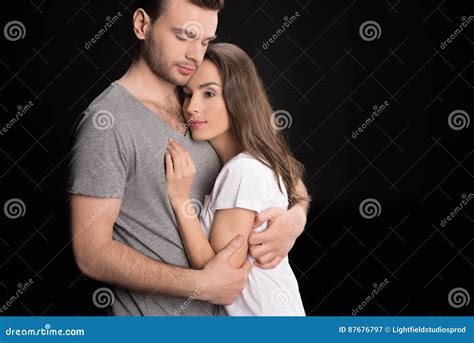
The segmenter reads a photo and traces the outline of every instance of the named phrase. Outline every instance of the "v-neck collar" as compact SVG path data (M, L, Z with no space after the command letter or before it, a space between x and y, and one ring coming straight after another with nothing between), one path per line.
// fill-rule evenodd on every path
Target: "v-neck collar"
M172 134L175 137L179 139L184 139L188 138L189 140L190 135L189 128L186 128L186 133L183 135L181 134L165 120L157 114L151 110L142 102L137 98L125 87L121 85L116 82L113 82L112 85L123 92L134 102L138 104L145 112L153 116L157 120L161 122Z

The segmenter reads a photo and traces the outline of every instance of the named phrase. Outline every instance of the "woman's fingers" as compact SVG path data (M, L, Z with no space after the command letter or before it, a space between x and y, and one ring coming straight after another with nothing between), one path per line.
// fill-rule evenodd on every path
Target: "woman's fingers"
M174 140L172 139L169 141L171 146L177 151L179 155L183 157L187 155L188 153L188 151L181 145Z
M168 150L170 154L172 161L173 169L173 173L175 177L181 177L182 173L183 166L182 165L182 159L179 154L179 153L172 145L168 146Z
M168 149L170 152L173 162L174 172L177 177L182 177L190 175L195 173L195 167L193 162L191 156L187 150L174 140L170 138Z
M169 151L166 151L165 156L165 163L166 177L169 178L173 178L174 176L173 163L171 155Z
M169 144L170 142L170 149L173 153L173 161L176 159L178 167L180 171L184 175L191 174L195 172L195 167L190 154L186 149L174 140L170 138Z
M182 146L173 139L169 139L169 145L173 146L175 149L180 151L185 150Z
M188 151L187 153L186 151L185 158L188 169L190 173L195 173L195 166L191 156Z

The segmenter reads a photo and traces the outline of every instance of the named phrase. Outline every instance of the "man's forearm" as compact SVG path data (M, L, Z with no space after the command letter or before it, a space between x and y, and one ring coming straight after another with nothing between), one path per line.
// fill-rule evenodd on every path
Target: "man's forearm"
M290 210L294 211L297 210L301 210L304 214L305 218L306 217L309 211L309 209L310 201L306 200L299 200L298 202L294 203ZM304 184L300 178L299 180L296 187L296 192L300 195L305 198L310 199L310 197Z
M108 242L96 247L95 252L94 261L87 263L83 271L89 276L100 281L123 288L147 294L162 294L183 297L190 297L200 285L202 276L200 271L173 266L153 259L146 256L134 249L114 240Z

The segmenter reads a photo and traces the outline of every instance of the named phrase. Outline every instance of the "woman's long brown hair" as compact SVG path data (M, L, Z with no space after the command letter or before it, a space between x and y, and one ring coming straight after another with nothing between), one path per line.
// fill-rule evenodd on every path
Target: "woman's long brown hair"
M204 59L211 61L217 68L223 81L223 95L230 118L233 132L241 144L243 150L248 152L255 158L270 168L275 172L280 191L284 193L280 186L279 177L281 176L288 195L290 206L301 200L310 200L310 198L296 192L297 180L302 179L305 167L292 156L285 139L276 125L273 111L261 80L254 64L250 57L241 49L235 45L227 43L209 45Z

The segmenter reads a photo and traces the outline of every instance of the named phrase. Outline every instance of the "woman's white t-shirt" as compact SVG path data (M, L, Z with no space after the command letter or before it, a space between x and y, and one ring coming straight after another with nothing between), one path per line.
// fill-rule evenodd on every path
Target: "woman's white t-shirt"
M211 227L216 209L243 208L258 212L271 207L288 209L288 195L280 177L280 182L283 193L278 188L274 172L247 152L242 152L226 163L217 177L212 193L206 196L200 216L201 227L209 239ZM249 275L248 282L243 292L232 305L225 307L228 316L305 316L304 310L296 278L289 264L288 257L285 257L275 269L261 269L255 266ZM259 232L265 230L266 222L261 226L253 230ZM253 258L248 254L249 261L253 262Z

